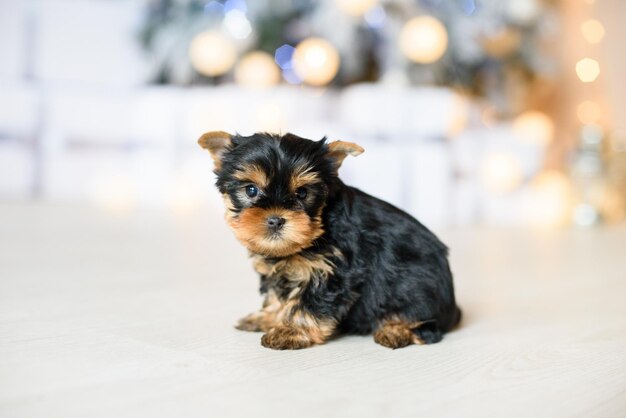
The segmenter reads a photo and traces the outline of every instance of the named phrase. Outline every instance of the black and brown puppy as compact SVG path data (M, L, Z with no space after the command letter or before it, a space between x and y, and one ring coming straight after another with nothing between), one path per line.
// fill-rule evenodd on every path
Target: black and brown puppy
M265 298L262 309L241 319L236 328L243 330L264 332L261 344L272 349L299 349L322 343L338 333L374 334L374 341L387 347L398 348L413 344L428 344L440 341L443 334L458 323L461 314L455 303L452 277L447 260L447 248L427 229L411 216L389 204L345 184L338 178L337 172L346 155L360 155L364 150L356 144L340 141L327 143L325 139L313 141L290 134L276 135L261 133L246 137L219 132L208 132L199 139L199 144L210 152L214 160L218 186L226 205L226 219L236 236L248 249L261 279L261 292Z

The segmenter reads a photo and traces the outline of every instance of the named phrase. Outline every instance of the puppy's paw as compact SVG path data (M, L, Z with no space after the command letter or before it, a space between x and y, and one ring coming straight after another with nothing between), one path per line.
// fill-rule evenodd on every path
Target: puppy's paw
M297 328L285 326L280 326L269 329L267 333L262 336L261 340L261 344L265 347L278 350L291 350L307 348L313 345L310 337L302 330Z
M411 344L420 344L419 340L409 327L401 323L396 324L386 324L380 327L374 334L374 338L375 342L383 346L394 349L405 347Z
M264 318L261 313L252 313L239 320L235 327L236 329L244 331L253 332L260 332L265 330Z

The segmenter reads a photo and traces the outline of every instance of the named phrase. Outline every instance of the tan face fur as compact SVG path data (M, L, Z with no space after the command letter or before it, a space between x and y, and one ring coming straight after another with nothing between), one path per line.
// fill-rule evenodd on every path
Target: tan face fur
M226 220L236 236L252 253L270 257L286 257L297 253L310 246L324 233L322 215L328 193L328 181L336 177L338 168L347 155L358 155L364 150L356 144L340 141L329 143L311 141L291 135L280 136L259 134L248 137L232 136L224 132L210 132L203 135L198 142L201 146L209 151L214 161L215 172L218 176L218 187L222 193L226 208ZM281 223L278 230L270 228L272 219L279 219ZM249 193L249 186L255 189L254 195Z

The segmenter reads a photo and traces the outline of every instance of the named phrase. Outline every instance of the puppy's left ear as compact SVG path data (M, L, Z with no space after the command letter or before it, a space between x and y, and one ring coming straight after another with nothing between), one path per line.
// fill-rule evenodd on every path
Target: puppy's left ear
M342 141L336 141L328 144L328 154L331 158L335 164L337 170L339 169L344 159L349 155L354 156L358 156L364 152L364 148L355 143Z
M232 146L232 135L223 131L214 131L203 134L198 140L198 144L203 148L209 151L214 161L216 169L219 169L221 165L221 161L223 154Z

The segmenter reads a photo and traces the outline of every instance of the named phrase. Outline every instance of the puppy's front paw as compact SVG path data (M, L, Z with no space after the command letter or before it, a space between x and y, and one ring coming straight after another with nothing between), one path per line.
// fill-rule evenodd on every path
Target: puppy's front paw
M253 332L259 332L264 331L264 316L260 313L253 313L248 315L243 318L241 318L235 326L236 329L244 331Z
M280 326L269 329L267 333L262 336L261 340L261 344L265 347L278 350L291 350L307 348L313 345L310 337L303 331L297 328L285 326Z

